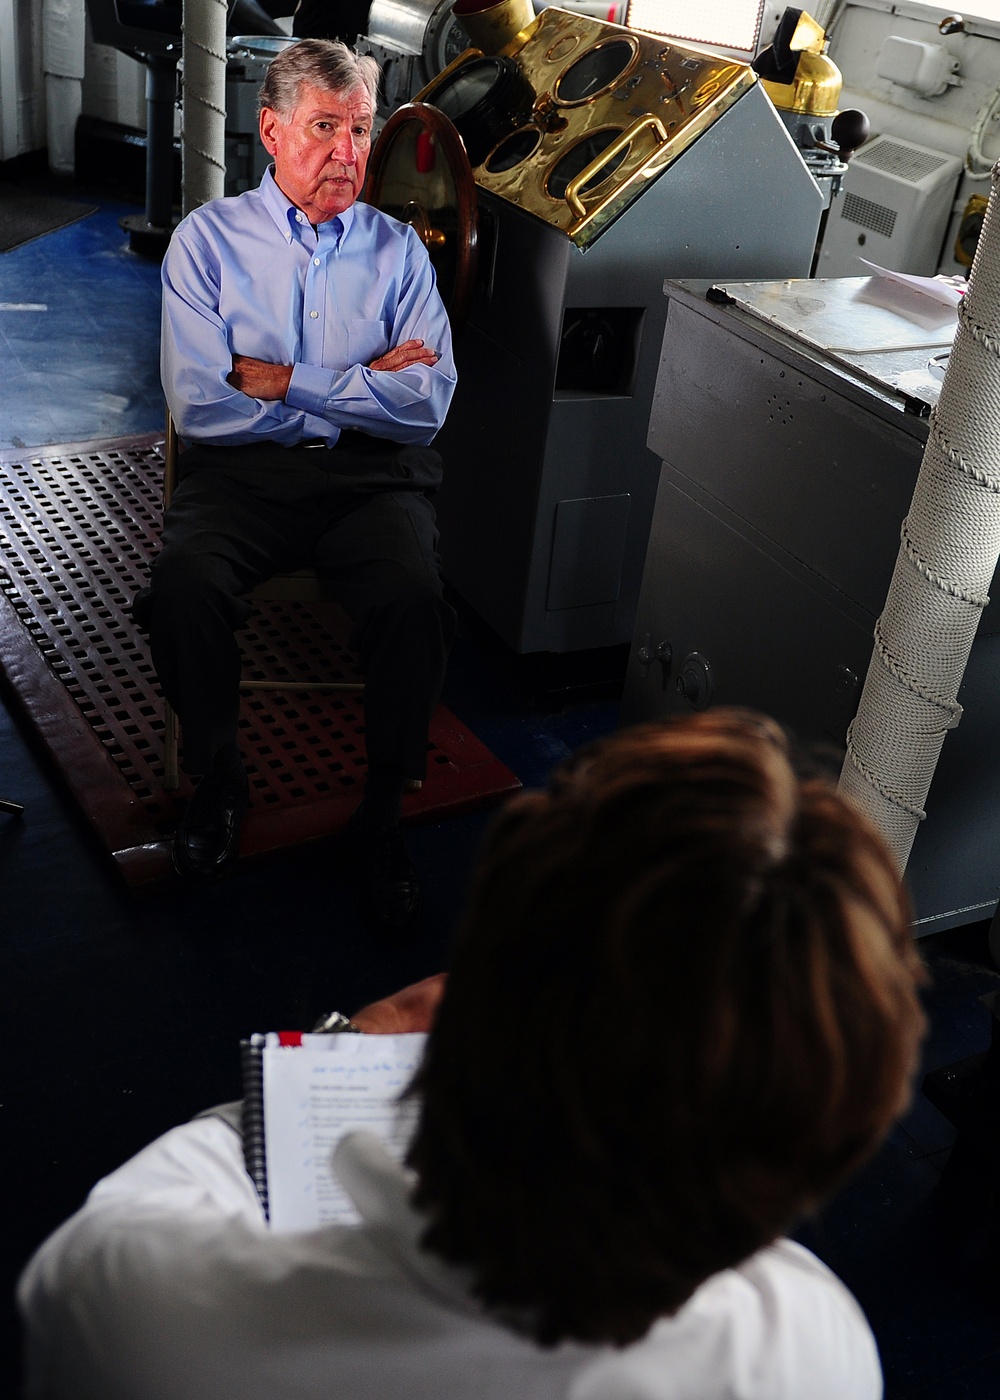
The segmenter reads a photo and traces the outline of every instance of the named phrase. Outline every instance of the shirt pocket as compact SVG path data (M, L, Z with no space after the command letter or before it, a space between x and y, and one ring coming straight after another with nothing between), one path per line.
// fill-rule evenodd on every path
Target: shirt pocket
M348 354L349 366L360 365L366 366L388 350L387 326L384 321L355 319L348 320Z

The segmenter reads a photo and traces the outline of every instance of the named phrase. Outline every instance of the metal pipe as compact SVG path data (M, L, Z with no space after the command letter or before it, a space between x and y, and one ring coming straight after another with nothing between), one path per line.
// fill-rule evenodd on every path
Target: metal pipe
M146 72L145 86L147 125L146 144L145 214L147 223L154 228L169 229L172 222L174 179L174 121L177 61L175 57L150 54L145 57Z

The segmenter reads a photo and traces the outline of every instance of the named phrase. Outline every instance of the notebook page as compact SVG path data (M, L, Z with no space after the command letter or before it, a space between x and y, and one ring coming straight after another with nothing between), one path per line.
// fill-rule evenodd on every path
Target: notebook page
M426 1039L421 1033L389 1036L345 1033L305 1038L301 1047L284 1047L268 1043L263 1052L264 1113L270 1228L283 1232L316 1228L324 1224L357 1222L357 1213L330 1168L333 1151L343 1134L361 1127L382 1139L397 1158L403 1157L415 1121L416 1105L399 1106L397 1101L419 1062Z

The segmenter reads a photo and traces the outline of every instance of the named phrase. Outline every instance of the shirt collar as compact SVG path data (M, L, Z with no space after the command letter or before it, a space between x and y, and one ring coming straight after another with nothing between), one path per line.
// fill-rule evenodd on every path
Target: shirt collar
M382 1142L370 1132L357 1130L344 1134L334 1150L332 1160L334 1172L354 1204L369 1240L423 1289L454 1310L475 1318L505 1325L516 1334L530 1333L530 1319L525 1313L486 1309L473 1295L473 1270L449 1264L420 1246L428 1221L410 1203L416 1175L391 1157ZM595 1356L593 1345L563 1341L552 1355L585 1360Z
M381 1142L370 1132L356 1131L344 1135L333 1153L334 1172L350 1197L370 1238L426 1288L461 1310L479 1314L482 1310L470 1295L471 1276L467 1271L453 1267L421 1248L420 1239L427 1223L409 1202L416 1177L389 1155Z
M273 166L269 166L265 171L259 189L262 201L286 242L291 242L293 235L292 224L299 209L288 199L276 184L273 174ZM354 204L341 214L328 222L317 226L322 230L329 230L338 244L345 238L354 221Z
M409 1198L415 1179L411 1172L392 1158L378 1139L371 1133L359 1130L345 1134L332 1155L334 1170L365 1223L387 1227L412 1244L416 1244L425 1225L410 1204Z

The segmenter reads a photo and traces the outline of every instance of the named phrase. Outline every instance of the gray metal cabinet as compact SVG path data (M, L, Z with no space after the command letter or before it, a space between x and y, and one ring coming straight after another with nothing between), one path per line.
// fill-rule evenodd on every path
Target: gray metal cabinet
M924 365L950 328L922 330L883 313L877 330L898 347L912 339L916 348L883 348L871 338L872 310L858 298L867 279L843 279L835 283L744 284L726 289L745 304L707 299L708 283L668 283L665 337L654 395L648 443L662 463L623 703L625 723L718 704L745 704L772 714L837 765L870 657L874 622L883 606L927 434L926 406L893 385L909 365ZM925 933L990 916L1000 892L1000 619L986 610L959 700L966 710L959 728L949 735L907 873L917 908L917 930ZM855 344L823 350L824 316L803 313L806 300L840 302L835 338Z

